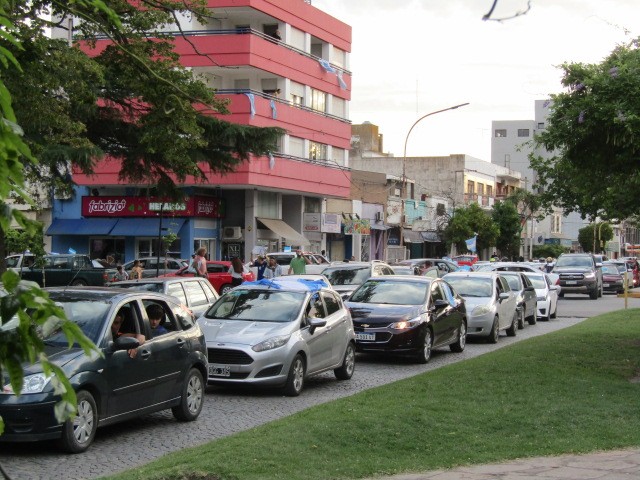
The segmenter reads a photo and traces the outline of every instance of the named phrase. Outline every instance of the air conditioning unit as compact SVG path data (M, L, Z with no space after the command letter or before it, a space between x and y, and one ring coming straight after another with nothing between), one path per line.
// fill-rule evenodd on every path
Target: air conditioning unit
M223 227L222 236L222 240L238 240L242 239L242 228L239 226L234 226L230 227Z
M382 221L384 220L384 216L383 212L375 212L375 221Z

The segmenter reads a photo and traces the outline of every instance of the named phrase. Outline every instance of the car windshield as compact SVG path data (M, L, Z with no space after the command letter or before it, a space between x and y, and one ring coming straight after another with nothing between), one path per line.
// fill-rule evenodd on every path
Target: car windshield
M272 289L266 290L260 290L236 288L219 298L213 306L204 314L204 318L215 319L242 320L246 321L287 323L297 319L299 315L306 297L306 292L277 291Z
M63 309L68 319L79 326L82 331L92 342L97 343L100 334L107 315L111 307L111 303L107 301L93 300L67 298L63 301L56 300L56 305ZM56 329L42 334L42 339L45 344L53 346L64 346L68 345L68 340L64 333L61 329Z
M543 276L541 275L527 275L529 279L532 283L534 288L537 289L543 289L547 288L547 284Z
M518 291L522 289L521 280L519 276L515 275L503 275L503 276L507 281L510 287L513 291Z
M622 274L623 273L627 271L627 268L625 264L621 264L617 263L615 264L611 264L612 266L616 268L618 272ZM603 267L604 269L604 264Z
M424 282L391 281L387 280L376 280L370 279L358 288L350 298L349 301L362 303L381 304L420 305L425 303L430 283Z
M603 265L602 268L602 274L618 275L619 273L618 269L614 266L610 265Z
M163 283L156 282L144 283L142 282L128 283L117 282L111 285L112 286L118 288L123 288L130 289L138 291L144 291L164 293L164 287Z
M475 271L491 271L495 269L495 268L496 267L491 264L482 264L475 269Z
M330 268L326 269L322 272L328 279L331 285L360 285L370 277L370 267L366 266L356 268Z
M445 279L449 284L453 286L457 293L464 297L492 297L492 279L487 277L457 276L446 276Z
M556 264L557 267L582 267L586 268L593 267L593 262L591 258L584 256L576 257L560 256L557 261Z

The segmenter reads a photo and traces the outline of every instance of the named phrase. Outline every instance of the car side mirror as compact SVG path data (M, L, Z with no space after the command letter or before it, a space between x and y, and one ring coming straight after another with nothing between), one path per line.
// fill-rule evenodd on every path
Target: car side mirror
M502 292L504 293L500 293L498 298L500 299L498 300L504 300L510 298L510 294L506 292Z
M532 286L528 286L530 287L526 287L525 290L526 291L535 291L535 288Z
M112 345L113 352L114 351L129 350L134 349L140 346L140 344L137 338L131 337L127 337L121 336L114 341Z
M440 299L438 299L434 301L433 307L436 311L446 307L450 305L449 304L446 300Z
M320 328L326 326L327 322L325 319L319 318L309 318L309 332L312 336L315 331L316 328Z

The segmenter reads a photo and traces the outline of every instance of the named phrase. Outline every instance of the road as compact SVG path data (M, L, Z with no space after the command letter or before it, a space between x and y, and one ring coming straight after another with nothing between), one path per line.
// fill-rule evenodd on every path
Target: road
M571 326L591 316L624 308L624 300L610 295L594 301L585 296L569 295L559 301L558 318L519 330L516 337L501 336L497 345L471 340L462 354L453 354L447 349L436 350L428 365L418 365L403 359L382 359L358 354L355 374L350 381L338 382L330 372L308 380L301 396L293 398L286 397L274 390L256 390L209 387L202 413L196 422L177 423L169 411L154 414L122 424L99 429L93 446L84 454L72 455L60 453L53 442L22 444L0 444L0 462L14 480L63 478L70 479L86 479L100 477L147 463L167 453L204 443L284 417L316 405L441 367L448 364L474 357L521 340ZM629 299L628 308L640 308L640 299Z

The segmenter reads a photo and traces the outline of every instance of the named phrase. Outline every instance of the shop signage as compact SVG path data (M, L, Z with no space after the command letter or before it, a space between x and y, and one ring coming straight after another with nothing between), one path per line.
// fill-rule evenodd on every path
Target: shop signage
M355 220L344 221L344 233L347 235L359 234L362 235L370 235L371 231L369 219L353 219Z
M161 211L166 216L190 217L223 218L224 214L224 205L221 199L216 197L198 196L189 197L181 202L164 202L160 199L152 197L106 196L84 196L82 200L82 216L87 217L157 217Z
M327 213L322 215L322 224L321 231L325 233L337 233L337 234L341 233L341 218L339 214Z
M304 213L304 221L303 230L307 232L321 232L321 213Z

